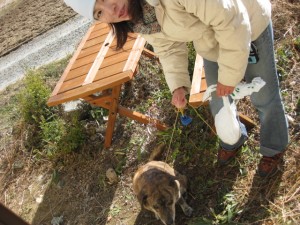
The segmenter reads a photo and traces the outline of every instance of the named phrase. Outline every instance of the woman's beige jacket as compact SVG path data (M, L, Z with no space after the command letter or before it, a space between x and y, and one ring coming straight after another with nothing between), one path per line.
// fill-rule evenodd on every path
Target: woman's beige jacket
M267 0L147 0L149 4L155 6L155 10L158 21L161 26L161 32L142 36L154 47L155 52L159 57L169 87L172 93L176 88L184 86L190 89L190 79L188 75L188 60L186 42L193 41L197 53L206 59L217 62L219 66L218 77L218 81L224 85L231 86L236 86L243 78L248 62L250 42L256 39L264 30L270 22L271 14L271 3Z

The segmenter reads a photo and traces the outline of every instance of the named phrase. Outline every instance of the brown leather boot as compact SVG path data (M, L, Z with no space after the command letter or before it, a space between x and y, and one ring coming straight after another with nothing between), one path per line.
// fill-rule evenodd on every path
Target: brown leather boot
M258 166L258 172L261 177L270 177L274 175L278 170L278 164L283 161L282 160L283 153L278 153L280 154L277 154L272 157L268 157L264 156L262 157Z
M226 150L221 148L218 152L218 163L221 165L225 165L229 163L236 155L239 149L238 149L231 151Z

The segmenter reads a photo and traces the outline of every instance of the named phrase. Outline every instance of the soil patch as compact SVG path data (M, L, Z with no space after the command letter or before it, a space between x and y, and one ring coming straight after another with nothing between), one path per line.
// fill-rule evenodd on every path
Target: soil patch
M31 40L35 37L60 24L65 22L69 19L75 15L74 11L67 7L62 0L16 0L10 2L5 6L1 8L0 19L0 57L5 54L15 49L21 45Z

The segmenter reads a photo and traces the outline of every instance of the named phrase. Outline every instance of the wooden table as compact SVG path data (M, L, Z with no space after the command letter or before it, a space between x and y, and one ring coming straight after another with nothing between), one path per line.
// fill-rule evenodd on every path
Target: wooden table
M119 105L119 99L122 85L132 80L136 71L137 64L144 50L145 40L137 34L130 34L128 40L122 50L116 51L116 38L110 27L106 24L98 22L93 25L88 31L70 61L62 76L58 82L47 103L49 106L53 106L75 100L82 99L93 105L99 106L108 109L109 113L105 138L104 146L108 148L111 144L117 114L128 117L144 124L153 123L158 129L162 130L166 129L166 125L157 120L137 112L128 109ZM149 50L145 53L149 54Z

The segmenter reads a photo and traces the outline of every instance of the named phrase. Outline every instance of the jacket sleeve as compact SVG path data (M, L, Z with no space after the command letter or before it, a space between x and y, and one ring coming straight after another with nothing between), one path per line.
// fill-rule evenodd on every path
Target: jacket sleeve
M191 84L190 78L188 72L188 51L186 43L180 42L176 42L168 40L162 36L163 37L153 37L153 35L143 35L148 42L153 46L154 52L158 55L160 62L162 66L166 81L171 92L180 87L186 87L189 91Z
M248 62L249 51L251 39L251 29L250 22L247 11L241 0L178 0L181 5L187 12L192 14L199 18L201 22L212 28L214 33L214 37L218 43L219 47L217 62L219 67L218 74L218 81L224 85L231 86L235 86L243 79Z

